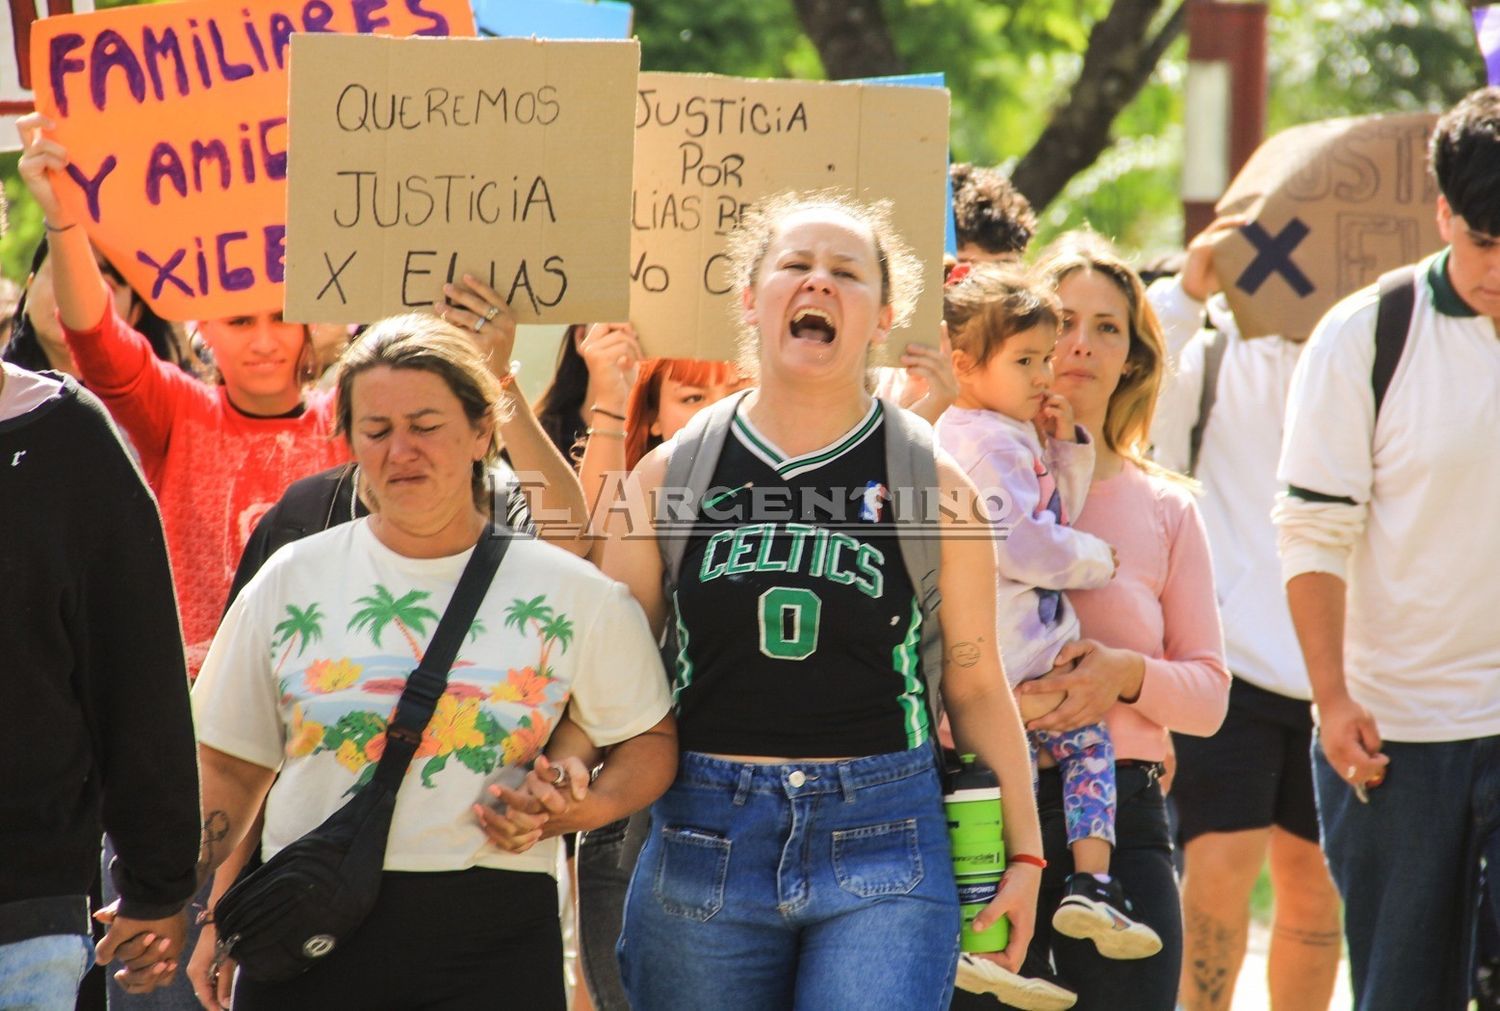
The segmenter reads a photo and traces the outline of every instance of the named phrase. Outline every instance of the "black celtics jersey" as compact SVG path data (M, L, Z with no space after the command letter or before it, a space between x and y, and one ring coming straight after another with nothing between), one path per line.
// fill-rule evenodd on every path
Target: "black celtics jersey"
M929 721L919 656L922 616L891 519L881 407L877 400L860 424L831 447L789 459L737 413L683 555L675 601L678 649L674 678L681 748L700 752L787 757L860 756L918 748L929 740Z

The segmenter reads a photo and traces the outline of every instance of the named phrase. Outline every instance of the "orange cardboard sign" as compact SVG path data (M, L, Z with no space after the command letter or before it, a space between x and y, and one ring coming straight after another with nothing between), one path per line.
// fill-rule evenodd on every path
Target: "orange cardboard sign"
M43 19L33 28L31 58L37 109L58 123L53 135L67 149L71 164L55 184L70 220L82 221L99 249L161 316L178 321L277 311L283 302L289 52L291 37L297 32L474 36L475 26L467 0L250 0L250 4L193 0Z

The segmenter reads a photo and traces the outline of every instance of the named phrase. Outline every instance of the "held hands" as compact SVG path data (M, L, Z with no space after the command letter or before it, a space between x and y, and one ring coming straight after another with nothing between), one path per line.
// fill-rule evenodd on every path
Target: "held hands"
M539 757L519 789L515 790L496 784L488 789L496 799L497 807L474 804L474 811L490 842L507 853L523 853L542 840L586 828L577 818L578 809L589 795L590 772L579 758L569 757L557 763L550 762L544 755Z
M990 928L1001 916L1009 917L1010 929L1007 947L1001 952L990 954L977 954L973 957L989 959L1012 972L1019 973L1033 934L1042 870L1029 864L1011 864L1005 871L996 897L974 918L973 929L977 932Z
M176 976L187 930L187 908L169 917L153 920L141 920L120 916L118 901L94 914L95 918L110 928L96 947L96 961L102 966L118 960L124 967L115 973L115 978L128 993L146 993L171 983Z
M1375 720L1363 706L1345 694L1327 702L1318 700L1319 737L1325 755L1332 768L1362 796L1364 788L1378 786L1383 781L1389 764L1389 757L1381 752L1382 741Z
M1099 721L1113 704L1120 699L1133 700L1138 697L1144 677L1144 657L1132 650L1108 648L1090 638L1067 643L1059 653L1049 674L1017 686L1016 695L1021 696L1063 692L1066 697L1052 712L1026 723L1026 729L1067 732Z
M443 297L438 316L456 327L469 331L478 350L485 355L491 371L501 379L510 374L517 325L515 315L503 297L472 274L465 273L459 284L444 283L442 290Z
M1041 435L1060 441L1077 442L1077 429L1075 421L1074 409L1068 399L1060 394L1048 393L1035 420L1036 426Z

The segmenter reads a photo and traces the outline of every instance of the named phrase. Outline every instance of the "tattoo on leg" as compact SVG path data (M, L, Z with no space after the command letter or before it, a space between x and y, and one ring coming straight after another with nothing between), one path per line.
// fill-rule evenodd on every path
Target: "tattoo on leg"
M200 850L200 856L197 869L200 886L207 878L216 864L214 857L215 846L223 842L229 834L230 823L225 811L216 810L206 814L203 822Z
M1341 944L1341 934L1339 930L1329 931L1306 930L1273 924L1273 934L1290 942L1311 947L1335 947Z
M1194 1010L1228 1008L1239 966L1235 958L1237 931L1201 909L1191 907L1185 910L1185 924L1188 959L1191 974L1192 992L1183 995Z

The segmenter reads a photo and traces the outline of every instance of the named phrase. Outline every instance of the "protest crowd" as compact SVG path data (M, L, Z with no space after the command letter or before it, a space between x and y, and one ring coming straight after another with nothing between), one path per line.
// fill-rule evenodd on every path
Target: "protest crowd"
M378 64L393 83L411 40L310 34L461 35L448 2L408 0L404 12L252 17L92 37L85 13L44 37L52 74L20 123L20 178L45 227L0 344L0 644L10 719L0 750L0 1008L182 1009L1122 1009L1229 1009L1251 936L1251 895L1266 865L1275 901L1266 987L1274 1011L1327 1010L1344 972L1359 1011L1500 1009L1500 631L1484 589L1500 555L1500 450L1500 87L1475 90L1427 127L1428 217L1442 243L1323 304L1306 332L1276 333L1231 305L1226 258L1258 228L1245 206L1229 207L1162 270L1140 271L1104 235L1078 229L1035 247L1036 215L1001 170L947 162L946 131L885 172L926 180L924 203L768 164L755 145L797 145L810 122L875 133L866 111L765 89L758 99L684 98L664 78L623 92L566 72L531 91L429 88L419 108L365 87L349 137L322 138L299 88L329 87L325 124L350 122L349 88L294 74L289 122L286 66ZM257 81L277 94L229 140L153 147L123 227L112 224L130 154L95 158L115 88L144 106L172 99ZM490 122L545 167L434 176L344 170L344 150ZM565 323L553 373L528 400L514 359L533 322ZM172 232L166 209L219 181L274 201L212 208ZM980 793L998 824L984 888L959 854ZM639 51L624 41L583 45L600 80L635 79ZM450 51L454 81L484 45L544 63L553 42L484 39ZM941 89L867 87L893 109L947 110ZM693 232L690 269L641 240ZM636 141L637 129L671 134L659 163Z

